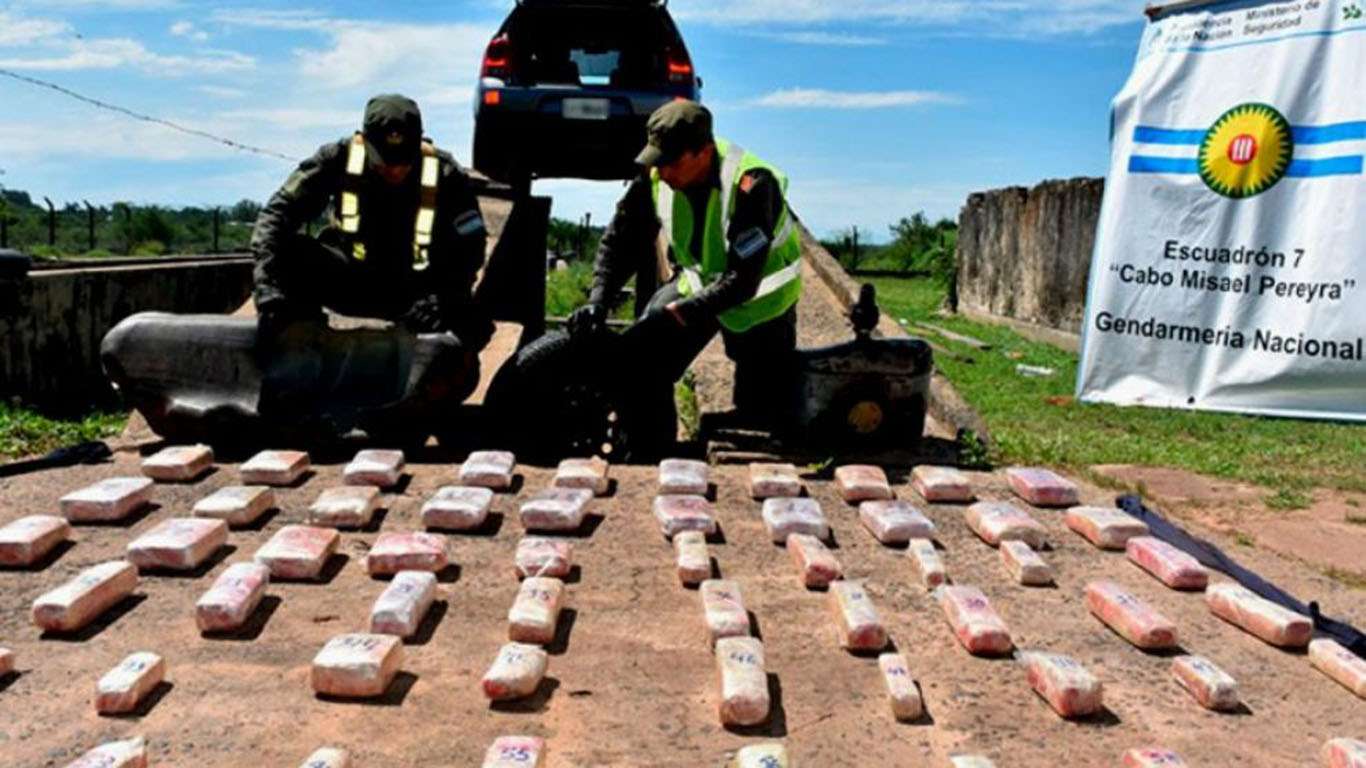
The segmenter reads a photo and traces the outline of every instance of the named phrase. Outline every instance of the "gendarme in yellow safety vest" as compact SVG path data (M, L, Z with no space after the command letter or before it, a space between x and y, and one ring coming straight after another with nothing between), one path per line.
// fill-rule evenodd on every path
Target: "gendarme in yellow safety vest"
M742 148L718 138L716 145L722 187L711 192L702 229L701 264L694 259L692 245L697 229L692 208L686 196L677 193L652 170L652 188L656 210L680 268L679 291L682 296L691 296L717 280L727 269L731 245L727 239L737 191L745 173L762 168L776 177L785 198L788 182L784 174ZM724 328L738 334L782 315L798 302L802 289L799 235L788 206L784 203L764 269L764 276L756 295L745 303L721 313L718 319Z
M425 139L421 145L422 160L420 181L421 195L414 230L412 269L423 272L429 265L429 252L435 220L440 169L440 160L433 144ZM358 262L366 259L366 246L357 235L360 231L360 187L366 165L367 151L363 135L359 132L354 135L350 144L338 218L341 231L352 236L352 257Z

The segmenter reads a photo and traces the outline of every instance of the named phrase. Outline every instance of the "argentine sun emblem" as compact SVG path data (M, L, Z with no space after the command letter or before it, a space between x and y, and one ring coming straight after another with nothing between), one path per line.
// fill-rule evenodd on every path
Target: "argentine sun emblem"
M1290 124L1276 109L1266 104L1250 103L1237 106L1223 114L1207 132L1199 150L1198 167L1201 178L1213 191L1230 198L1240 199L1255 196L1271 188L1285 176L1293 153L1293 138Z

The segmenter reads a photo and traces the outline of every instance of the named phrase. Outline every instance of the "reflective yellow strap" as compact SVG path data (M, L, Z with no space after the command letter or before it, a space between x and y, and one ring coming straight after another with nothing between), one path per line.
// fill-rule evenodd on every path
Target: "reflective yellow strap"
M366 257L366 249L364 243L358 241L353 244L353 258L357 261L364 261Z
M428 248L414 244L413 267L414 271L423 271L427 269L429 265Z
M364 140L361 134L356 134L353 138L349 148L346 172L350 175L355 176L360 176L363 174L366 160L366 149Z
M433 189L437 188L439 177L439 158L434 155L424 155L423 160L421 178L421 185L426 188Z
M425 246L430 245L436 210L424 207L419 209L416 223L415 242L420 246Z
M341 205L340 218L342 231L348 234L355 234L359 232L360 219L359 210L359 197L353 192L343 192L341 198Z

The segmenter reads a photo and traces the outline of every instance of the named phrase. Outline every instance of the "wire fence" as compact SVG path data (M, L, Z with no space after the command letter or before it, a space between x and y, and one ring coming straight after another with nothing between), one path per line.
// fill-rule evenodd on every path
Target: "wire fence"
M85 201L58 205L46 197L34 201L26 192L0 189L0 248L17 250L38 258L126 256L158 256L170 253L219 253L247 251L259 206L249 200L227 207L173 209L129 204L95 205Z

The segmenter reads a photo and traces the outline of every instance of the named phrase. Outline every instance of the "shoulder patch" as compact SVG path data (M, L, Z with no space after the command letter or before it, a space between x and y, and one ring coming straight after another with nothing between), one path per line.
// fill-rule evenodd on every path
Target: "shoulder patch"
M750 193L756 182L756 176L752 171L743 175L740 182L740 191L743 193Z

